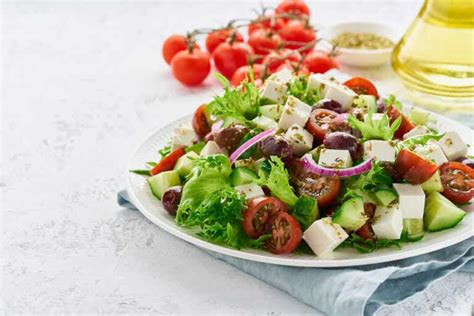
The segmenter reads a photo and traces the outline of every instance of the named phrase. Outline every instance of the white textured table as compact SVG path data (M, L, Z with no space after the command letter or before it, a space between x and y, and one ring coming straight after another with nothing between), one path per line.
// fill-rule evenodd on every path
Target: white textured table
M313 315L316 311L285 294L243 273L170 236L143 218L139 213L119 208L115 202L116 191L124 187L125 165L135 146L154 128L188 113L218 90L210 79L203 88L185 89L173 80L161 57L161 44L164 37L172 32L181 32L199 26L217 25L237 16L250 16L250 8L256 6L256 2L209 2L198 2L121 4L117 2L90 3L4 3L2 10L2 157L1 262L2 266L0 314L31 313L98 313L277 314L297 313ZM380 314L470 314L473 295L473 275L457 273L397 306L382 309ZM311 4L315 22L325 24L346 20L362 19L391 22L404 28L416 13L419 3L370 1L345 3L319 1Z

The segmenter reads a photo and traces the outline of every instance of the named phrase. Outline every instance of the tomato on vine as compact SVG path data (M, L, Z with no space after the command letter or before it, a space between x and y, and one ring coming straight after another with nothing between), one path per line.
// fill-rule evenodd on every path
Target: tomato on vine
M277 7L275 12L278 14L290 14L298 16L300 16L304 15L308 17L310 16L310 12L309 8L306 4L306 3L301 0L284 0L280 2L280 3Z
M305 56L304 61L304 65L308 68L310 72L315 73L324 73L329 70L335 68L339 68L339 66L335 59L331 57L326 53L321 51L312 51Z
M273 73L283 64L288 60L294 62L299 62L302 58L301 54L297 51L284 48L283 49L272 52L266 56L263 60L263 64L267 66L267 70L269 74Z
M279 35L271 31L264 29L260 29L255 31L249 36L248 43L253 49L255 54L262 55L267 55L273 50L277 49L281 43L281 39Z
M193 86L198 85L203 82L208 75L211 67L209 54L205 52L198 50L185 50L176 54L173 58L171 62L171 66L172 72L175 78L183 84L189 86Z
M214 63L217 69L221 74L230 79L236 70L242 66L247 65L247 61L249 56L253 54L253 50L248 44L242 43L229 43L225 42L220 44L215 50L213 56Z
M222 43L228 41L226 40L230 39L235 42L243 42L244 40L242 35L234 28L225 28L227 29L222 29L210 32L207 36L205 42L206 48L211 55L217 47L217 46ZM230 38L233 37L232 39Z
M309 45L310 42L316 42L316 33L314 29L309 25L303 21L298 20L294 20L288 22L281 30L279 34L282 39L286 42L285 45L286 48L294 49L298 49L306 45L311 46L303 50L303 52L309 52L313 48L315 43L313 45Z
M251 67L246 65L239 68L235 72L232 77L231 82L233 86L238 86L245 79L249 80L250 82L249 69ZM253 77L255 81L261 78L264 71L264 66L260 64L253 64L252 67Z
M270 30L278 32L280 30L284 27L286 23L285 22L282 18L278 18L273 15L265 15L259 17L253 21L248 25L248 35L250 36L254 31L262 29L266 30Z
M174 56L181 51L186 50L190 44L191 39L188 38L182 35L170 35L165 41L162 48L162 54L164 59L167 64L171 64L171 62ZM193 49L200 49L199 45L193 42Z

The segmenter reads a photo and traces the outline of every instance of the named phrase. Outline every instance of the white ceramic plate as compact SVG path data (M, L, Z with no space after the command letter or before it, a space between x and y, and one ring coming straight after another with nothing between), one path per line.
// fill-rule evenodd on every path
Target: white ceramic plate
M129 173L128 178L128 188L131 199L141 212L151 221L166 231L188 242L205 249L227 255L249 260L281 265L307 267L339 267L364 265L385 262L407 258L427 253L447 247L465 240L473 235L474 213L470 212L459 225L452 229L435 233L426 233L424 239L418 242L402 244L402 249L392 248L383 249L367 254L362 254L350 248L336 250L331 257L321 258L314 255L300 254L276 255L263 251L250 249L236 250L213 244L201 239L193 234L193 231L180 227L174 222L174 218L167 213L162 206L160 201L153 196L149 190L145 177ZM173 129L181 124L189 124L192 116L187 116L157 130L141 144L133 155L127 170L136 169L142 169L146 161L155 161L158 157L157 150L163 147L172 135ZM473 136L473 131L452 120L433 114L437 118L441 130L456 130L467 141L472 144Z

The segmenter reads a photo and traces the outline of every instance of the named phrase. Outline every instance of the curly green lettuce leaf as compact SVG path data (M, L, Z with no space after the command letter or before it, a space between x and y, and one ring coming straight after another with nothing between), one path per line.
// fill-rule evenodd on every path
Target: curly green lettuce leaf
M290 81L288 89L288 94L293 96L299 99L305 103L311 106L321 100L321 95L319 89L307 89L308 77L304 75L299 76L294 78Z
M358 120L355 116L351 115L348 117L348 121L351 127L358 129L361 133L364 140L370 140L374 139L383 140L391 140L394 134L399 127L402 121L402 116L400 116L390 125L390 120L386 114L379 120L373 120L373 111L369 111L366 120L362 121Z
M393 95L389 95L389 97L383 99L385 104L388 106L392 105L393 106L398 110L401 111L403 106L402 107L402 103L396 99L397 98Z
M197 168L192 172L207 173L216 173L221 176L226 177L230 175L232 171L232 169L229 158L222 154L214 154L216 155L211 155L203 157L198 158L193 161L193 165Z
M406 148L412 150L416 147L419 146L425 146L430 140L438 141L444 136L444 132L443 134L430 134L420 135L412 137L409 138L400 143L401 147L402 148Z
M292 207L297 203L298 199L296 195L293 191L293 189L289 183L289 178L288 173L281 159L276 156L271 156L267 163L262 166L259 173L260 179L257 181L260 186L266 186L271 190L272 195L276 197L288 205Z
M343 248L348 247L356 249L359 253L369 253L379 249L391 247L396 247L399 249L401 249L400 241L398 240L381 239L371 240L370 239L366 240L354 233L349 236L339 247Z

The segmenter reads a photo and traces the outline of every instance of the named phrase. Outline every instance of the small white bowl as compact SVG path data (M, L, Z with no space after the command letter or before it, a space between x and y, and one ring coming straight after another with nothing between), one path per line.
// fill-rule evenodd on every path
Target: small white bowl
M342 23L327 27L318 32L318 37L324 40L317 45L324 50L331 50L333 46L330 41L338 35L345 32L360 33L373 33L388 38L395 44L398 42L399 37L395 31L388 25L379 23L361 22L350 22L346 23ZM351 66L360 67L372 67L379 66L389 61L393 48L375 49L357 49L338 47L336 51L337 55L336 60L341 63Z

